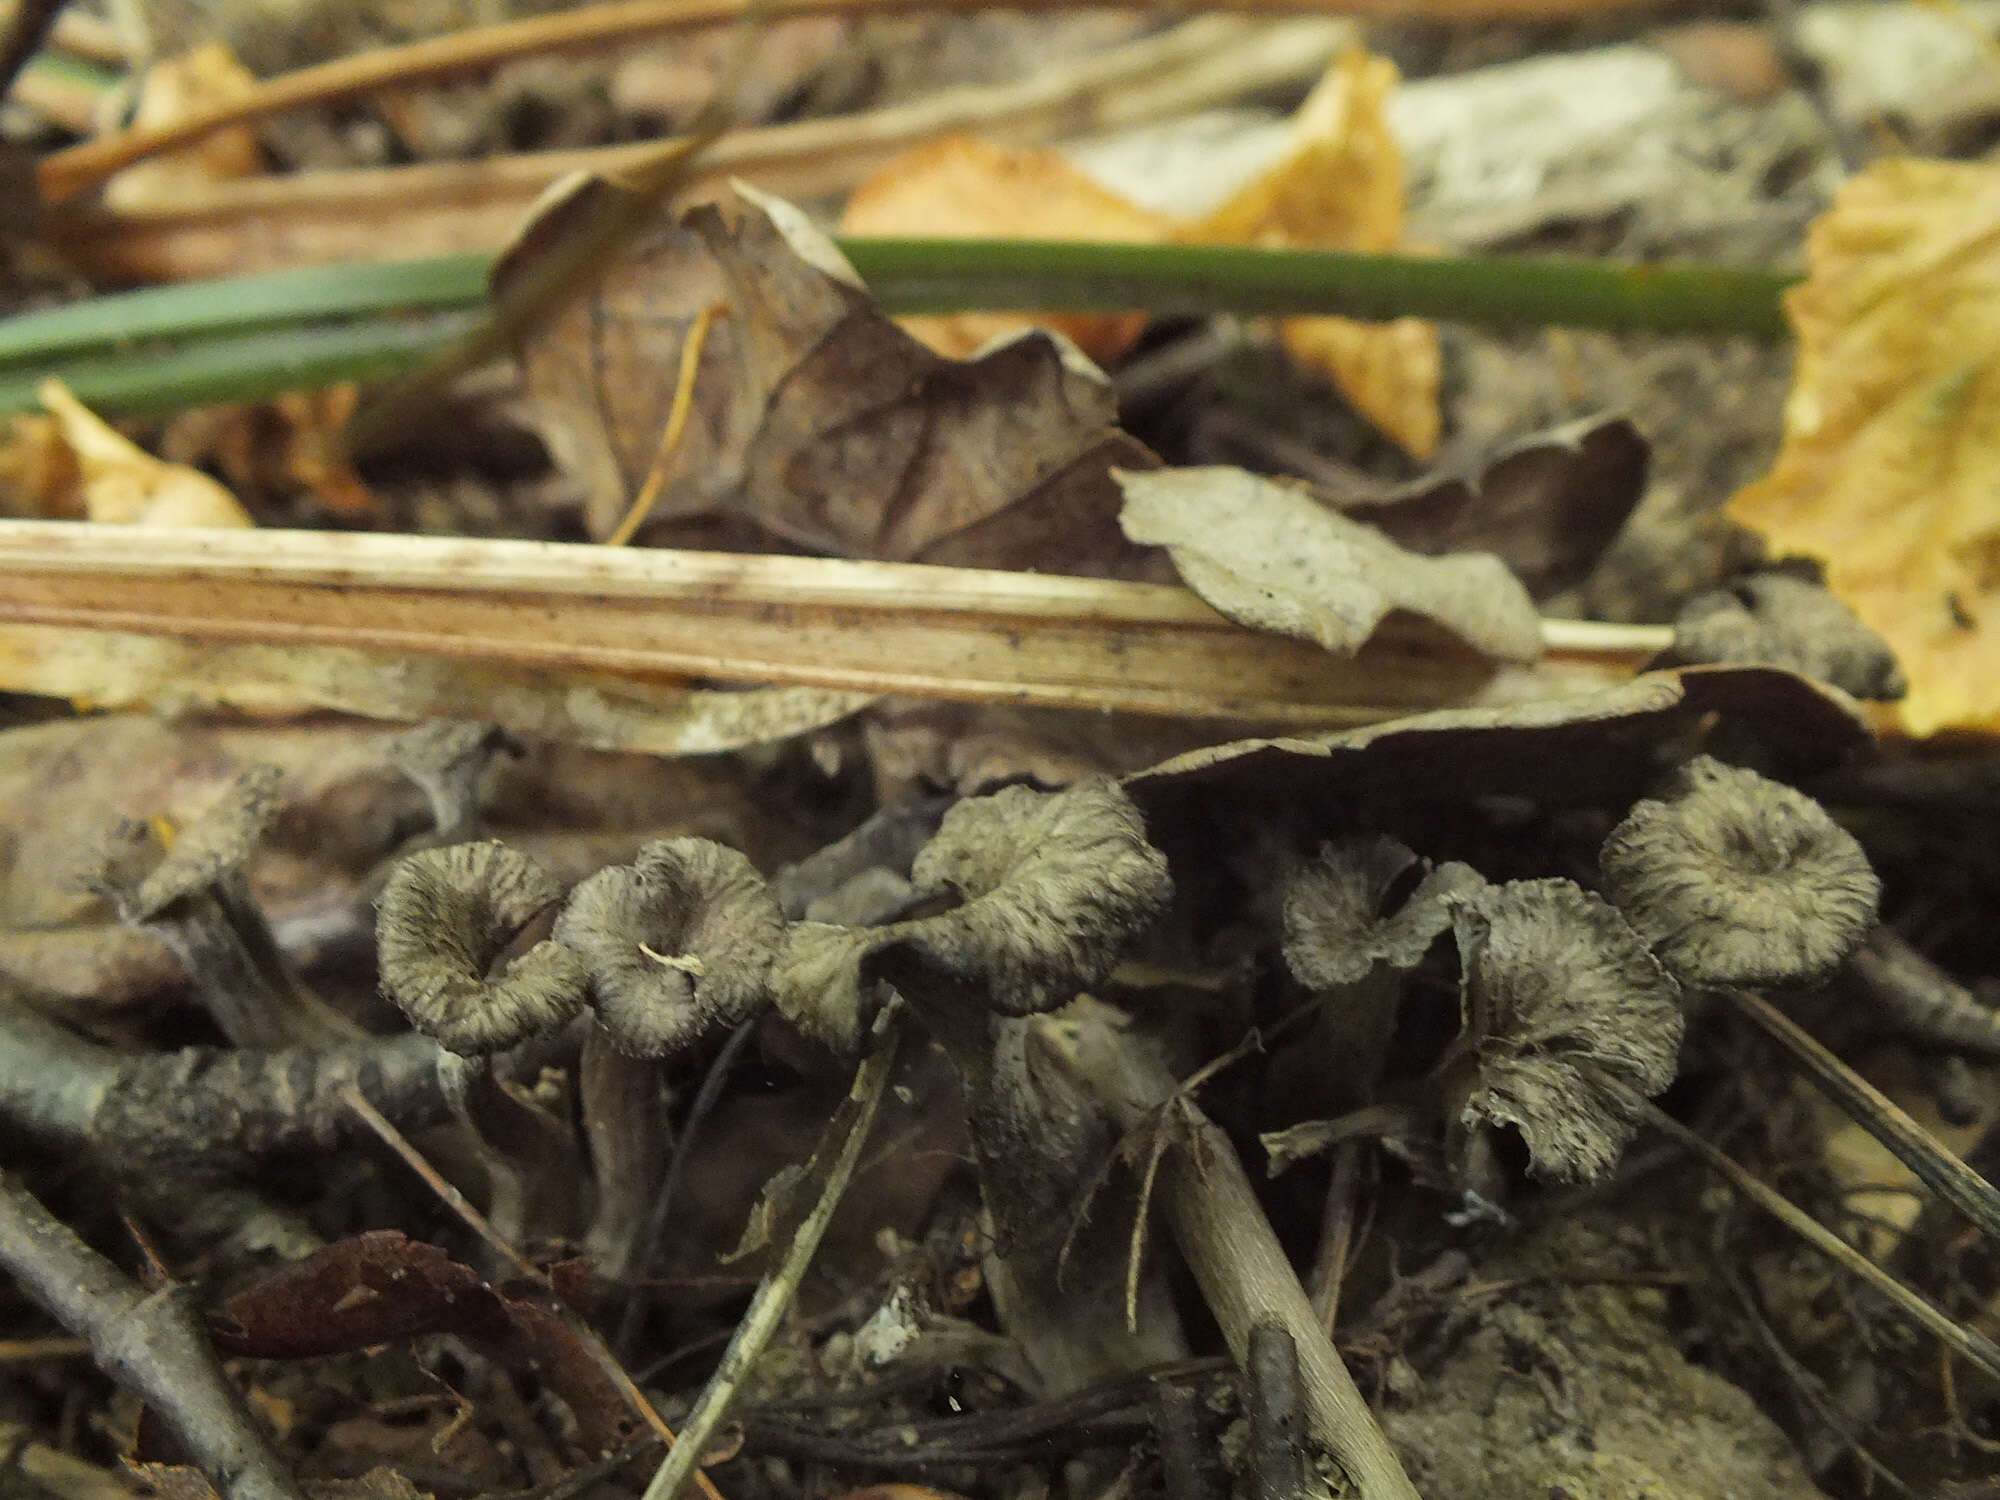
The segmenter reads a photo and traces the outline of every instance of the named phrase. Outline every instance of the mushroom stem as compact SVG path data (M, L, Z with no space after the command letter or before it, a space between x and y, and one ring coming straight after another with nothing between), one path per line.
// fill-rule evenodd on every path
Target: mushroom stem
M1848 959L1847 971L1893 1023L1914 1039L1990 1057L2000 1056L2000 1013L1984 1003L1890 927L1878 926Z
M831 1160L818 1200L792 1235L782 1259L764 1278L725 1352L721 1364L686 1419L664 1462L648 1484L641 1500L676 1500L687 1484L698 1475L700 1462L793 1298L853 1174L887 1088L898 1049L900 1026L890 1017L873 1049L858 1068L850 1093L815 1147L813 1161Z
M1421 1500L1397 1456L1324 1331L1257 1198L1228 1137L1183 1097L1183 1107L1195 1133L1193 1150L1170 1152L1160 1166L1157 1193L1176 1241L1239 1364L1247 1361L1253 1329L1274 1322L1290 1334L1297 1348L1305 1414L1313 1438L1330 1451L1360 1488L1363 1500ZM1066 1025L1057 1033L1115 1122L1128 1129L1146 1126L1160 1107L1179 1095L1176 1081L1160 1061L1115 1027Z
M584 1038L579 1067L579 1092L582 1103L582 1123L596 1189L596 1203L582 1244L600 1276L623 1289L642 1274L651 1211L666 1170L671 1143L665 1086L660 1063L621 1052L598 1025L592 1025Z
M488 1180L487 1217L506 1242L519 1248L536 1234L565 1234L580 1218L579 1186L585 1179L572 1136L560 1122L518 1095L496 1074L491 1057L467 1057L439 1049L437 1065L443 1092L472 1139Z
M2000 1245L2000 1192L1892 1101L1761 996L1749 990L1725 988L1718 991L1737 1010L1782 1047L1821 1090L1995 1245Z
M1145 1266L1127 1301L1125 1243L1131 1218L1098 1206L1085 1220L1094 1174L1113 1152L1118 1136L1103 1108L1031 1020L994 1017L989 1023L990 1039L977 1048L951 1042L951 1027L933 1027L959 1069L967 1101L966 1114L984 1208L994 1242L985 1259L986 1278L1003 1328L1020 1345L1049 1395L1060 1395L1188 1355L1181 1325L1157 1263Z

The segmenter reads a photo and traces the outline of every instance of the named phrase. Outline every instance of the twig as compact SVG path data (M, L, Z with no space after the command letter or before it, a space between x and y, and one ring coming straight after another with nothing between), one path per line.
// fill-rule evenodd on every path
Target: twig
M1254 1500L1304 1500L1308 1494L1299 1442L1299 1368L1295 1342L1281 1324L1269 1323L1251 1329L1246 1367L1245 1407L1250 1429L1249 1453Z
M1308 1282L1309 1294L1322 1328L1331 1336L1335 1330L1340 1299L1347 1263L1354 1244L1356 1203L1362 1159L1362 1143L1350 1140L1333 1147L1332 1168L1323 1213L1320 1241Z
M1231 1142L1187 1097L1165 1067L1122 1034L1101 1025L1055 1033L1050 1038L1071 1053L1080 1074L1090 1081L1114 1119L1127 1129L1145 1125L1159 1106L1172 1099L1194 1132L1202 1166L1197 1170L1193 1151L1173 1151L1160 1170L1160 1198L1175 1239L1239 1364L1247 1359L1251 1330L1273 1322L1283 1327L1296 1344L1310 1435L1335 1457L1359 1487L1364 1500L1420 1500L1395 1453L1325 1333L1263 1211Z
M649 517L673 470L673 462L689 418L700 360L709 332L718 314L727 312L727 304L706 304L697 314L683 341L674 392L665 428L653 462L627 512L602 544L609 546L626 545Z
M660 1440L672 1448L676 1436L606 1343L557 1292L544 1272L520 1254L453 1185L443 1178L390 1121L356 1091L349 1091L346 1104L449 1207L528 1282L541 1289L547 1306L562 1322L630 1406ZM704 1474L697 1480L706 1500L724 1500Z
M284 1151L331 1149L352 1136L344 1094L351 1087L412 1130L448 1119L449 1109L437 1080L435 1044L411 1034L337 1046L258 1053L203 1047L168 1053L129 1055L89 1042L20 1005L0 1006L0 1116L17 1128L73 1149L89 1151L116 1171L138 1174L226 1171Z
M1448 705L1581 693L1616 685L1665 641L1665 629L1547 621L1550 655L1530 668L1488 664L1431 633L1384 633L1351 659L1232 624L1184 589L1092 579L881 563L401 535L150 530L95 524L0 521L0 620L241 641L334 646L502 662L1170 714L1323 725L1360 722Z
M2000 1193L1892 1101L1761 996L1734 988L1722 991L1733 1006L1801 1064L1808 1078L1935 1192L1970 1221L1993 1244L2000 1247Z
M851 1178L886 1089L895 1059L901 1027L892 1019L857 1072L845 1105L836 1115L815 1150L815 1158L831 1161L817 1202L793 1234L783 1256L760 1285L716 1371L684 1423L681 1440L675 1444L645 1490L642 1500L676 1500L689 1480L701 1477L699 1465L711 1439L726 1419L740 1389L792 1301Z
M333 103L381 88L433 81L517 58L740 20L755 11L768 21L815 15L881 15L923 10L964 11L986 8L996 0L688 0L628 0L515 21L334 60L269 79L248 95L160 126L133 129L53 155L42 165L42 192L52 202L78 195L124 166L227 127L310 106ZM1597 14L1610 7L1606 0L1459 0L1444 19L1468 23L1508 18L1544 19L1567 12ZM1310 12L1395 17L1408 15L1418 8L1407 0L1222 0L1210 8L1253 13ZM1006 0L1009 9L1072 7L1081 0ZM1114 7L1121 0L1093 0Z
M572 172L612 177L659 153L660 145L627 145L385 169L329 171L236 180L178 194L173 202L128 210L75 202L48 216L50 232L79 269L100 279L158 281L281 267L308 245L314 259L369 258L382 250L385 224L404 253L506 244L538 194ZM848 186L908 146L954 131L984 131L1022 142L1173 117L1316 75L1354 32L1347 24L1316 19L1253 26L1229 17L1207 16L1020 81L955 88L873 111L735 132L708 151L692 187L718 187L737 176L791 197L823 195ZM273 221L287 225L281 243L264 230Z
M149 1294L67 1228L9 1176L0 1176L0 1261L33 1300L70 1329L89 1340L97 1365L156 1409L172 1427L197 1464L227 1500L302 1500L304 1495L230 1383L207 1340L184 1286L172 1282Z
M1866 1256L1775 1191L1710 1142L1652 1104L1634 1100L1646 1122L1696 1152L1738 1190L1835 1263L1873 1288L1914 1323L1930 1332L1987 1373L2000 1378L2000 1347L1975 1330L1966 1328L1890 1276Z

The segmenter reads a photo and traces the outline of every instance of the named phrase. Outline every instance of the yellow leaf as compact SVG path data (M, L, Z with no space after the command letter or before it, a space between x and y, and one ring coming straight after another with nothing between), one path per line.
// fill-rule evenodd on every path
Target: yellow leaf
M118 209L171 204L194 189L207 184L260 174L264 164L254 128L246 124L221 129L190 145L129 167L115 175L105 187L106 201ZM233 102L256 90L256 79L225 43L212 42L152 65L142 78L132 124L136 127L165 126L214 106Z
M254 523L229 490L198 470L161 461L134 445L82 405L59 380L42 381L37 395L59 425L62 437L76 457L87 520L117 524L190 527L248 527Z
M1765 534L1774 553L1805 553L1823 562L1831 588L1895 649L1911 685L1899 713L1910 733L2000 727L2000 345L2000 166L1902 158L1878 163L1851 180L1809 233L1807 281L1787 295L1787 311L1800 341L1782 448L1771 472L1732 497L1731 515Z
M1006 148L963 137L950 138L896 157L855 192L842 219L843 232L1238 244L1380 251L1398 244L1404 224L1405 186L1401 152L1388 128L1385 104L1398 76L1392 63L1355 48L1336 60L1291 121L1289 146L1277 165L1237 189L1219 208L1196 220L1182 221L1137 206L1097 184L1057 151ZM1435 328L1413 319L1380 326L1333 318L1295 318L1280 323L1281 339L1296 361L1329 377L1365 416L1414 456L1427 458L1438 442L1440 358ZM1136 339L1142 318L997 315L903 320L915 335L945 353L963 358L996 336L1033 325L1056 328L1100 361L1117 357Z
M1056 150L1005 147L963 135L946 137L900 155L854 191L842 217L843 232L858 235L952 235L971 238L1049 238L1157 243L1171 237L1174 221L1134 205L1095 182ZM938 352L954 358L970 358L998 338L1035 325L1060 332L1095 360L1109 362L1130 347L1143 327L1144 315L959 314L900 318L903 327Z

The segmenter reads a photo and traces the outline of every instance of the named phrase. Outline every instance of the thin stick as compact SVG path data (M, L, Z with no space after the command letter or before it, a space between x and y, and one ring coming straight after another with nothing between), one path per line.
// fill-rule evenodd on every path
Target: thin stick
M768 21L818 15L883 15L919 11L972 11L1003 3L1010 9L1073 8L1078 5L1122 6L1124 0L767 0L625 0L621 3L591 5L346 57L270 78L248 95L157 127L135 128L51 155L40 165L41 186L46 202L59 202L88 190L122 167L233 125L351 98L384 87L398 87L445 78L517 58L726 23L755 12ZM1469 24L1506 18L1543 20L1567 13L1600 13L1619 4L1638 5L1646 0L1458 0L1443 19ZM1393 17L1420 14L1424 8L1410 0L1218 0L1209 8L1250 13L1316 13Z
M692 401L701 355L710 329L719 312L726 311L724 304L708 304L698 312L683 342L672 403L660 446L640 490L623 519L603 543L609 547L628 544L652 512L672 472L673 462L692 409Z
M76 201L49 215L49 233L80 271L102 280L165 281L298 266L307 255L320 262L380 255L386 235L406 255L507 243L538 194L572 172L615 177L672 143L645 143L400 167L311 172L235 180L177 194L172 202L125 210ZM872 111L737 131L721 139L703 156L689 189L718 188L737 176L792 198L837 192L909 146L955 131L980 131L1021 143L1169 118L1316 76L1353 33L1344 23L1309 19L1253 27L1227 16L1208 16L1007 84L958 86Z
M1274 1322L1290 1334L1297 1348L1306 1417L1315 1439L1337 1458L1366 1500L1421 1500L1396 1454L1319 1322L1228 1137L1195 1106L1164 1066L1125 1034L1099 1024L1043 1034L1067 1053L1115 1122L1127 1130L1157 1123L1156 1110L1171 1099L1193 1134L1189 1144L1170 1153L1160 1169L1160 1200L1175 1240L1240 1366L1247 1360L1252 1330Z
M836 1115L814 1151L815 1160L833 1157L820 1196L792 1237L781 1259L760 1285L717 1370L683 1425L683 1441L672 1449L646 1489L641 1500L676 1500L689 1480L703 1478L698 1466L709 1442L725 1420L743 1382L762 1353L791 1302L848 1185L887 1088L901 1029L892 1022L858 1069L845 1106Z
M485 1242L499 1253L524 1279L542 1289L548 1305L580 1343L634 1411L670 1449L677 1440L674 1433L596 1331L586 1324L554 1289L541 1269L521 1255L491 1223L415 1149L408 1139L357 1090L349 1089L346 1095L348 1105L412 1171ZM706 1500L724 1500L704 1474L699 1482Z
M1915 1323L1941 1338L1948 1346L1991 1375L2000 1377L2000 1347L1983 1335L1960 1324L1890 1276L1866 1256L1775 1191L1710 1142L1652 1104L1640 1102L1639 1106L1643 1120L1700 1155L1707 1164L1725 1177L1738 1192L1781 1221L1798 1236L1847 1271L1868 1284Z
M1234 625L1185 589L1084 578L823 559L361 533L153 530L87 523L0 521L0 620L219 640L330 646L501 662L1140 712L1314 725L1366 722L1435 707L1580 694L1621 683L1639 664L1629 626L1596 634L1582 621L1559 626L1559 648L1530 667L1486 663L1433 632L1385 632L1354 658ZM1658 650L1668 635L1657 627L1645 643Z
M1909 1115L1764 998L1747 990L1729 989L1722 992L1735 1008L1785 1049L1802 1066L1809 1079L1995 1245L2000 1245L2000 1192Z

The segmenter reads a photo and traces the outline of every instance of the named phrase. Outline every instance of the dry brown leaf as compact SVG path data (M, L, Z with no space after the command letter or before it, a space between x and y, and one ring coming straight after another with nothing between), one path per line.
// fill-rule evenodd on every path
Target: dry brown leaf
M1315 641L1333 652L1357 651L1391 610L1407 611L1439 623L1484 654L1506 660L1534 660L1542 651L1541 622L1528 592L1497 558L1483 552L1426 557L1405 551L1373 528L1349 519L1295 489L1235 468L1209 467L1119 475L1126 498L1120 521L1133 541L1167 547L1184 580L1214 608L1245 625Z
M183 527L249 527L254 522L227 489L196 469L162 462L130 442L82 405L59 380L42 381L37 392L76 458L84 510L88 520L117 524Z
M350 524L380 524L384 511L343 450L342 429L358 403L359 385L350 382L311 391L288 392L267 402L207 406L178 414L166 423L157 445L161 458L215 470L237 494L248 497L252 505L303 490L331 516Z
M194 188L262 173L263 161L255 130L246 124L224 128L193 144L125 169L106 184L105 199L114 209L127 210L172 203ZM255 91L257 80L224 42L212 42L153 65L142 78L132 124L140 128L169 125L189 115L237 100Z
M1831 589L1897 651L1910 685L1899 715L1911 733L2000 726L2000 585L1992 564L2000 543L2000 445L1994 437L2000 414L2000 171L1994 165L1903 159L1879 162L1850 181L1810 232L1808 281L1787 295L1787 312L1799 335L1798 369L1786 412L1784 442L1772 472L1732 498L1731 515L1765 534L1774 553L1805 553L1823 561Z
M1008 147L963 135L947 137L903 154L855 189L840 220L844 234L881 236L954 234L963 236L1037 238L1058 234L1067 239L1158 243L1173 237L1175 221L1133 204L1093 180L1058 151L1046 148ZM968 358L997 339L1037 326L1060 332L1097 361L1116 360L1136 340L1146 320L1144 314L963 314L904 317L900 324L935 351L957 358Z
M1401 153L1388 127L1385 104L1398 76L1392 63L1356 48L1337 59L1292 120L1290 146L1280 160L1203 217L1186 222L1140 207L1101 186L1056 151L1006 148L959 136L899 156L856 190L841 221L844 232L859 234L941 234L1192 242L1383 251L1398 245L1404 226L1405 188ZM1426 457L1437 447L1441 361L1435 328L1414 318L1379 325L1318 316L1283 320L1279 335L1296 360L1330 377L1365 416L1416 457ZM1111 359L1131 345L1142 319L986 315L978 318L913 318L905 325L941 352L966 354L998 333L1038 324L1061 329L1100 359Z
M1148 467L1152 455L1114 426L1115 399L1102 373L1064 342L1042 333L1018 338L971 361L948 360L925 348L875 307L838 251L790 205L740 188L731 198L691 210L682 227L610 275L598 300L551 324L522 354L551 448L590 486L588 522L600 533L612 524L653 459L688 326L699 307L720 298L730 308L703 346L695 412L657 513L683 517L726 509L797 546L849 556L1010 569L1113 574L1143 571L1146 561L1117 531L1111 466Z

